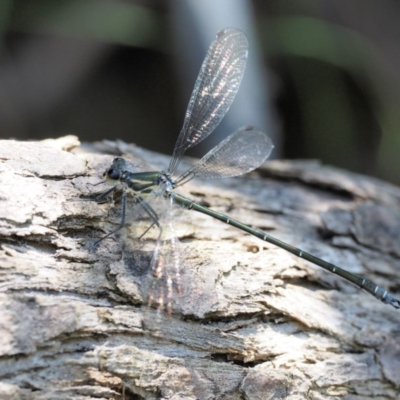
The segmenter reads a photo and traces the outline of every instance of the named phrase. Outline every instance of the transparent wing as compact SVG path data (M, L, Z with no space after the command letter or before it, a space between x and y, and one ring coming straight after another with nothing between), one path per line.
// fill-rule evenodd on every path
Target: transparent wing
M172 312L180 294L182 294L181 280L182 260L182 248L179 241L175 235L169 239L164 241L158 241L152 256L150 267L150 272L147 277L146 282L144 286L147 300L147 305L161 310L165 310L169 313Z
M212 178L220 178L236 176L244 174L253 170L262 164L270 154L274 146L270 138L264 133L249 127L242 127L233 133L210 151L193 167L176 180L177 186L187 182L197 176Z
M248 43L245 34L240 30L229 28L220 31L212 43L198 75L186 112L183 126L176 143L168 171L171 175L175 172L184 153L187 149L197 144L207 137L218 125L228 110L239 88L244 72L248 54Z
M171 313L176 309L182 291L181 284L182 267L185 261L185 255L178 238L182 233L187 231L187 220L181 216L178 208L173 206L172 198L168 200L154 192L144 200L157 217L158 227L152 221L145 213L141 214L142 219L138 219L126 227L123 240L124 258L124 263L130 271L133 279L138 285L138 292L140 292L142 302L151 307Z

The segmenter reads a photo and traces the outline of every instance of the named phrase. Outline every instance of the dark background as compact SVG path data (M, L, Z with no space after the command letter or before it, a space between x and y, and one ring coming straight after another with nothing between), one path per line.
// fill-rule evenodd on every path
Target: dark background
M256 69L248 68L241 90L248 96L239 110L229 112L227 118L235 118L234 128L245 124L255 124L270 135L276 145L274 158L311 158L344 168L379 177L400 185L399 163L400 141L400 2L393 0L322 0L318 1L208 0L134 1L79 0L69 1L39 0L3 0L0 4L1 53L0 68L0 137L29 140L73 134L85 141L117 138L165 153L171 153L174 142L179 132L190 93L207 48L218 30L228 26L239 26L249 37L251 54L256 56ZM228 123L217 130L222 138L233 130ZM256 81L256 87L246 84L246 78ZM194 5L207 7L201 13Z

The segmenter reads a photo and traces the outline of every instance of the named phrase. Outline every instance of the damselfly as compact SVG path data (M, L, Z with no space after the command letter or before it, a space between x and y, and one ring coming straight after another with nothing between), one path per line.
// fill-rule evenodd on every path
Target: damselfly
M179 264L179 257L173 255L176 242L171 238L168 250L163 252L161 244L164 226L160 223L160 214L152 205L151 199L157 198L167 202L168 207L176 205L205 214L244 231L264 241L275 245L299 257L317 265L351 282L385 303L400 309L400 301L386 291L369 280L362 278L302 250L273 237L265 232L242 223L226 215L199 204L175 192L176 188L196 177L219 178L237 176L251 171L261 165L270 154L273 148L272 142L265 134L250 127L243 127L234 132L208 153L194 166L176 179L173 179L185 151L207 137L218 125L228 110L238 90L245 68L248 51L248 43L244 33L236 29L224 29L217 34L209 49L194 87L185 116L183 127L175 145L172 158L167 171L139 172L132 172L132 167L122 158L116 158L103 176L114 185L101 198L119 189L122 193L122 217L118 227L95 244L115 233L125 225L127 194L131 195L136 205L150 220L150 225L142 235L146 235L150 228L155 227L158 231L157 245L153 255L152 270L155 275L165 262ZM167 291L171 297L171 283L169 278ZM179 270L179 265L174 269Z

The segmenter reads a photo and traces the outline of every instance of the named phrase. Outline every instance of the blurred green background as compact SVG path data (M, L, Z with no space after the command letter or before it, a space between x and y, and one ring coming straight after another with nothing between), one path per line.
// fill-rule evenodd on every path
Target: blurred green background
M181 50L176 39L178 24L186 22L185 36L199 60L191 82L192 86L206 49L196 47L196 15L192 12L193 23L184 10L193 0L170 1L42 0L3 0L0 4L1 47L0 52L0 138L35 139L73 134L86 141L117 138L165 153L170 153L181 126L191 88L182 89L181 71L177 57ZM368 1L255 0L246 2L247 12L242 16L252 28L257 41L265 80L259 83L269 100L260 112L272 116L273 122L261 127L281 143L273 156L281 158L306 158L319 159L325 163L378 177L399 184L400 111L400 3L394 0ZM243 7L243 0L230 0L229 6L233 14L239 2ZM216 31L213 27L207 38L209 44ZM220 29L231 25L222 18ZM210 19L219 17L217 11L210 14Z

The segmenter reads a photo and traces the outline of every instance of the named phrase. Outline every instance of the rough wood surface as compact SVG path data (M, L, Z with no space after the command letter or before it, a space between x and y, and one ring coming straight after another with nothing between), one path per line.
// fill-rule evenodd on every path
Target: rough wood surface
M142 160L159 169L167 166L168 158L120 142L81 146L75 137L38 142L0 141L0 399L9 399L396 399L400 398L400 312L378 301L339 278L222 223L194 212L182 210L177 229L185 256L181 277L182 294L176 294L173 313L169 315L145 306L142 284L146 274L139 274L135 259L129 264L122 256L125 247L113 236L101 243L97 252L89 252L90 244L114 228L117 218L112 205L75 199L100 188L101 174L115 155L122 154L137 162ZM345 268L369 278L395 293L400 291L400 189L377 180L309 162L270 162L248 177L215 181L191 181L180 192Z

